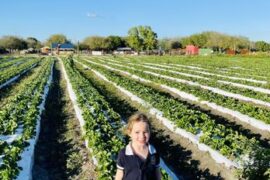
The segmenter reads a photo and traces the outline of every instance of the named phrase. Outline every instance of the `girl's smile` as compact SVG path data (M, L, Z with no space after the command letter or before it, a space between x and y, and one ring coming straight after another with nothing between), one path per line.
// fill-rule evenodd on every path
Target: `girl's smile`
M148 124L145 122L138 122L134 123L134 124L130 133L130 135L133 145L138 146L142 146L147 145L148 142L150 137L150 132Z

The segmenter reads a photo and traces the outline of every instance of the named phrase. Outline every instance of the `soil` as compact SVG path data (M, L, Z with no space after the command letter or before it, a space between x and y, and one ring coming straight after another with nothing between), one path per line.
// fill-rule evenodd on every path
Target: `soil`
M56 66L54 67L53 82L47 98L45 110L42 115L41 124L41 129L38 141L35 150L35 160L32 173L34 180L69 179L74 179L87 180L96 179L95 167L84 144L80 126L75 114L72 103L69 98L66 88L66 83L60 70L59 62L56 62Z

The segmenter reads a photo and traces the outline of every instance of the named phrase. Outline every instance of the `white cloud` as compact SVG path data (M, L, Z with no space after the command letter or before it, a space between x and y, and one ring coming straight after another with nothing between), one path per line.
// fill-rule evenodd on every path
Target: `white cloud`
M102 16L95 14L97 13L89 12L87 13L87 17L92 18L98 18Z

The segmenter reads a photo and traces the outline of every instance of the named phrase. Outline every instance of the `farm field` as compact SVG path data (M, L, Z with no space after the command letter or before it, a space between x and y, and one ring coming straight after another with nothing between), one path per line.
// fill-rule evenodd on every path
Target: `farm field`
M60 128L66 121L56 121L60 119L70 119L77 122L76 130L82 140L76 145L59 148L56 151L69 151L76 146L87 146L83 150L83 155L76 156L91 164L85 168L91 168L96 170L90 175L94 179L112 179L115 174L117 153L128 143L128 138L122 134L122 129L125 125L128 117L138 110L147 114L151 120L152 133L150 143L154 144L162 159L161 168L164 179L255 179L259 177L263 180L270 172L270 58L250 57L220 57L216 56L196 57L154 56L96 56L74 55L72 56L38 57L25 56L21 57L5 57L0 59L0 179L29 179L34 173L34 179L38 179L35 163L42 167L42 150L48 148L51 143L43 141L49 136L51 128ZM67 178L75 174L82 174L81 170L76 172L66 168L70 172L58 177ZM54 104L54 100L61 101L65 96L65 103ZM51 124L45 133L41 133L47 124ZM60 135L50 136L52 141ZM52 119L58 123L53 124L47 119ZM52 153L54 160L59 156ZM41 143L47 143L47 147L43 147ZM83 167L83 163L74 164ZM65 162L61 161L61 165L65 166ZM72 119L68 114L72 113ZM71 127L68 133L72 133Z

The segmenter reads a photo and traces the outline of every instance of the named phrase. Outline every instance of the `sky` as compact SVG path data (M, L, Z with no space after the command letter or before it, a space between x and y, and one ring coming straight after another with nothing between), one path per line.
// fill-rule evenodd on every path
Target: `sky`
M81 41L88 36L107 36L111 35L126 36L128 31L131 27L142 25L151 26L152 30L157 33L158 38L166 38L183 37L206 31L214 31L235 36L244 36L248 38L252 41L258 41L262 40L270 43L270 0L168 0L42 0L8 0L0 2L0 37L7 35L15 35L23 38L34 37L43 42L47 40L52 34L65 34L67 38L73 42Z

